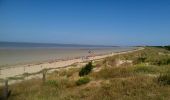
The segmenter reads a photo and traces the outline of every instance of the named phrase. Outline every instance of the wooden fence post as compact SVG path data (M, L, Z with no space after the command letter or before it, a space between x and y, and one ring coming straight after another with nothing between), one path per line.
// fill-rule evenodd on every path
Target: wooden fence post
M4 93L4 100L7 100L11 93L11 90L8 90L8 80L6 78L5 82Z
M24 74L25 72L25 65L24 67Z
M44 84L46 80L46 71L43 71L43 77L42 80Z

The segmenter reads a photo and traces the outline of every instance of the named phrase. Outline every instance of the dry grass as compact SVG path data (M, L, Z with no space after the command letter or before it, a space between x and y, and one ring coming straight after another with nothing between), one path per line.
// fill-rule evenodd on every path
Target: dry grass
M46 82L43 84L41 79L35 79L24 81L24 82L11 85L10 88L12 90L12 94L8 100L169 100L170 96L170 85L166 84L162 85L158 80L160 74L162 75L170 72L170 65L168 64L162 65L158 65L153 63L156 59L160 60L168 58L166 54L169 54L169 51L163 49L151 48L146 48L145 50L132 53L128 54L125 54L117 56L109 57L104 60L99 61L95 62L95 68L99 68L102 69L96 72L94 71L85 77L88 77L92 80L88 83L77 86L76 81L80 78L78 74L80 70L79 68L73 68L64 70L56 71L51 74L48 74ZM115 62L117 58L124 60L131 60L135 61L134 66L126 64L119 67L115 67ZM165 82L169 80L169 76L161 78L161 82ZM143 61L140 61L138 57L147 58ZM159 52L162 52L166 55L158 55ZM157 77L150 77L155 76ZM138 59L139 61L136 61Z

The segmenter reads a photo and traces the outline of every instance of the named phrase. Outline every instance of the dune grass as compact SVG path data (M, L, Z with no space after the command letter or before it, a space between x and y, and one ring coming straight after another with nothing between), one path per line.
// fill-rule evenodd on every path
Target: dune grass
M79 77L80 68L76 68L64 69L59 70L47 75L47 79L44 84L41 79L36 79L26 80L20 83L13 84L9 87L12 91L12 93L8 100L169 100L170 96L170 64L168 63L166 61L168 61L170 52L162 48L146 47L145 50L135 52L127 54L122 54L122 55L105 58L104 60L98 61L93 64L94 68L100 68L99 71L92 70L92 72L87 75L83 77ZM134 64L130 65L122 65L118 67L115 65L116 59L127 60L132 60ZM154 63L160 61L165 61L166 63ZM1 86L0 90L4 89Z

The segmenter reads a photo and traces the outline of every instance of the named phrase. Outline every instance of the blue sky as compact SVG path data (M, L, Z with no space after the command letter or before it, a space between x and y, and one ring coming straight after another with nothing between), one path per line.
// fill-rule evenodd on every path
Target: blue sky
M112 45L170 45L170 0L0 0L0 41L30 42L57 43L89 44Z

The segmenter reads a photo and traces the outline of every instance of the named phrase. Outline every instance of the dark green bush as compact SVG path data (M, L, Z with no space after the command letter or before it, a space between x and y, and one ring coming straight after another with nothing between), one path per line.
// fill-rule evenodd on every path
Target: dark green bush
M93 67L92 62L89 62L89 63L84 66L86 67L84 67L80 70L79 75L80 76L88 75L91 71Z
M76 81L76 84L79 85L85 84L89 82L90 82L90 78L86 77L81 77L80 79Z
M166 74L161 74L158 78L158 83L165 85L170 85L170 74L168 73Z
M165 49L170 50L170 46L164 46Z

